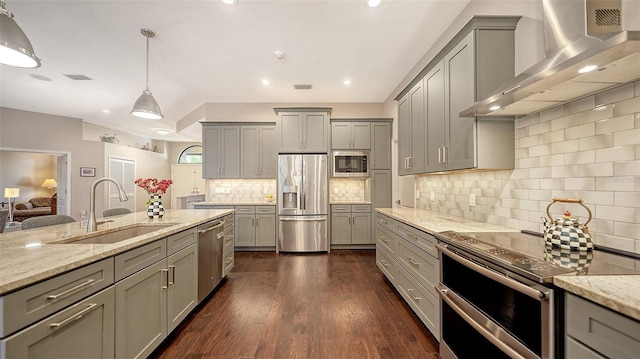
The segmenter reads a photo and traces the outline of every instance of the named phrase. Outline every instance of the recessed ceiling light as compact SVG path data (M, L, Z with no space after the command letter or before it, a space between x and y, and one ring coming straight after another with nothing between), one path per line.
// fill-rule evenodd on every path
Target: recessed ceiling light
M228 5L234 6L237 5L239 0L222 0L222 2Z
M164 128L152 128L152 130L158 133L163 135L168 134L173 132L172 130Z
M598 66L596 65L587 65L589 66L582 67L582 68L577 71L582 74L590 72L598 68Z
M102 112L106 114L110 113L110 110L108 109L103 109Z
M371 7L376 7L380 5L381 4L381 0L368 0L368 6Z
M350 79L345 79L343 82L344 85L350 85L352 83Z
M501 107L497 105L493 106L492 106L488 109L491 111L495 111L500 109Z
M283 51L279 50L275 50L273 53L273 54L277 59L281 59L284 58L285 55Z
M262 81L261 79L261 84L265 86L270 84L270 81L267 79L263 79Z

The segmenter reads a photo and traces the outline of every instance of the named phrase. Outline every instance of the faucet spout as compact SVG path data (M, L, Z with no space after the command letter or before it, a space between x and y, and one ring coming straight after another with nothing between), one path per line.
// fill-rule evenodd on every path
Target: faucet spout
M97 224L95 213L95 196L96 188L99 183L107 181L115 184L119 194L119 198L121 202L127 201L128 197L123 188L122 185L115 180L107 177L102 178L98 179L91 185L90 196L90 213L87 225L87 232L92 232L97 230Z

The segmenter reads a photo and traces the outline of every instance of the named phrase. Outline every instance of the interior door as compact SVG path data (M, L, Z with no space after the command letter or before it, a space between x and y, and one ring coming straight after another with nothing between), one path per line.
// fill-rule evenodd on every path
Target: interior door
M56 180L57 184L57 204L56 213L68 215L67 201L68 199L68 168L67 155L58 155L57 158L57 176Z

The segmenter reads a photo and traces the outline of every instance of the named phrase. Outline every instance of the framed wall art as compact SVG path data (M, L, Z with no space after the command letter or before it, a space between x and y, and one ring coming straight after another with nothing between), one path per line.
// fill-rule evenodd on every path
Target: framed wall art
M95 171L96 169L92 167L81 167L80 170L80 176L83 177L95 177Z

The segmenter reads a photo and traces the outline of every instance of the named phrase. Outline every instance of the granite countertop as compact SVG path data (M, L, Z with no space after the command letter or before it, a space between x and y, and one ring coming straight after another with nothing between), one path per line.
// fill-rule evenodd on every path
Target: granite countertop
M502 226L475 221L460 217L414 208L377 208L376 210L381 213L431 234L444 231L451 230L459 232L520 232L519 230Z
M212 206L210 205L221 206L276 206L276 204L275 200L270 202L265 201L257 202L259 201L253 202L202 202L194 203L195 206L207 205Z
M356 201L330 201L330 205L356 205L360 204L369 205L371 204L371 201L358 200Z
M599 276L556 276L553 280L554 285L599 304L605 307L640 321L640 275L603 275Z
M177 195L174 197L179 198L180 198L196 196L205 196L205 194L191 193L193 194L189 194Z
M150 220L145 211L118 216L108 217L113 221L98 225L98 231L87 234L86 226L81 227L79 222L44 227L0 234L0 295L4 294L65 272L103 259L184 230L223 216L234 210L226 210L184 209L180 210L166 210L163 218ZM72 239L80 239L98 234L114 232L121 227L137 225L158 225L169 224L169 226L156 231L111 244L92 244L60 243Z

